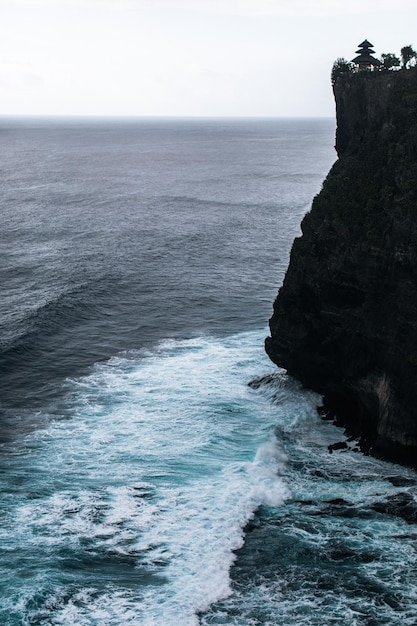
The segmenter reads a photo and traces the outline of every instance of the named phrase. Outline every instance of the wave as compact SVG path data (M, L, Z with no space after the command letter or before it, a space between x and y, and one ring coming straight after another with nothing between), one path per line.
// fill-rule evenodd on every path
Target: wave
M50 288L47 301L28 308L10 330L8 340L4 338L0 353L0 389L2 400L5 406L12 406L25 399L28 406L33 400L33 394L41 396L44 388L55 380L71 374L77 369L90 364L100 356L94 352L94 345L89 346L87 339L92 340L100 331L100 318L104 317L110 285L114 287L113 293L117 293L117 281L106 278L95 282L87 281L55 294ZM88 328L91 319L93 329L90 336L82 334L83 327Z
M159 205L178 208L182 206L191 207L198 213L202 212L208 209L220 209L237 210L237 214L243 210L256 210L259 214L263 211L276 214L281 209L289 210L287 198L274 198L274 202L263 200L259 196L251 202L246 200L238 201L232 199L228 200L217 200L212 198L183 195L164 195L159 198ZM305 201L297 200L294 196L291 203L291 209L300 211L299 210L309 206ZM292 178L286 175L285 179Z
M283 476L287 460L274 433L275 417L269 402L262 400L246 383L264 368L269 367L260 342L265 331L238 334L221 340L207 337L160 342L153 350L130 351L95 366L90 375L66 381L65 415L26 437L24 449L11 462L11 474L26 483L26 476L31 476L25 499L7 497L8 517L1 533L26 562L30 583L20 581L13 565L9 592L2 608L31 623L90 624L121 624L135 618L141 624L197 626L199 613L208 609L212 603L231 594L230 569L235 559L235 551L242 547L246 525L260 505L281 506L289 493Z

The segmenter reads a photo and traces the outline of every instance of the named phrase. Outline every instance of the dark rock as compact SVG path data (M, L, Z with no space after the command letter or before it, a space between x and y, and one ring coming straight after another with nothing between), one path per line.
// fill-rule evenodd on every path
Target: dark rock
M389 497L387 497L384 501L373 503L370 508L375 511L381 513L400 517L409 523L417 523L417 501L407 492L402 492Z
M347 445L346 441L342 441L344 442L337 442L333 444L330 444L328 447L329 452L331 453L335 450L340 450L349 448L348 447L348 443Z
M268 375L263 375L255 378L248 382L248 386L254 389L258 389L263 386L266 385L270 385L276 383L278 376L275 374L266 374Z
M332 505L335 506L351 506L351 503L342 498L335 498L328 501L327 502Z
M363 551L354 550L348 546L340 542L336 542L328 551L328 556L331 560L336 561L341 561L347 559L362 563L370 563L380 558L380 554Z
M355 551L350 548L350 547L345 545L341 543L335 543L328 551L328 555L331 560L343 560L348 558L350 559L355 557L356 555Z
M266 351L273 361L304 384L325 396L326 415L336 415L338 425L345 426L349 434L359 439L362 450L417 467L417 68L393 72L362 72L337 81L334 86L337 115L336 148L339 156L302 223L302 236L294 240L289 267L275 303L270 323L271 336L266 340Z
M417 484L415 483L417 482L413 479L401 476L392 476L387 478L387 479L393 486L402 487L408 486Z
M317 407L317 412L318 414L321 418L322 419L326 421L331 421L335 422L336 420L336 416L332 413L328 411L326 407L324 405Z

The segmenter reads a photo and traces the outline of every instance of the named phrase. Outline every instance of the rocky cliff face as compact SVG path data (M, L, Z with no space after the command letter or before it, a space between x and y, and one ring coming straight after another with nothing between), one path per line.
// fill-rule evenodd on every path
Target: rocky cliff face
M287 274L274 305L274 312L270 322L271 337L266 340L266 350L271 359L307 386L321 392L351 432L356 435L377 454L417 466L417 68L396 72L374 73L363 72L338 79L334 87L337 116L336 149L339 157L324 182L323 187L302 223L302 236L294 242Z

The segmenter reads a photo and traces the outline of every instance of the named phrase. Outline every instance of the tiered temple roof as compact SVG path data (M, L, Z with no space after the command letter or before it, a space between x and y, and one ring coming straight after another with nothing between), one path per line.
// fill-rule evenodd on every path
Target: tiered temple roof
M370 69L373 67L378 67L382 64L378 59L372 56L375 52L373 49L373 45L369 41L365 39L358 47L358 49L355 53L359 55L353 59L352 58L352 62L358 65L360 69Z

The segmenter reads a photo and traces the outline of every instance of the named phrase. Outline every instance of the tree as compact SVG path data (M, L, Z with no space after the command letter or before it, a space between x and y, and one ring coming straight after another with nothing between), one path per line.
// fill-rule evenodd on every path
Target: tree
M351 62L341 57L339 57L334 63L332 68L331 75L331 82L333 86L338 78L345 75L355 72L355 65Z
M382 69L390 70L391 69L395 67L399 67L401 65L401 61L400 60L395 54L391 53L383 53L381 56L382 65Z
M401 48L402 69L408 69L413 65L415 65L417 56L417 52L413 49L411 45L408 45Z

